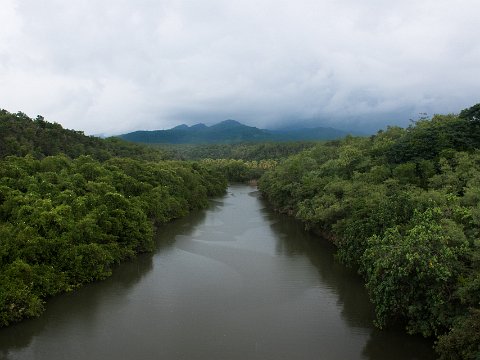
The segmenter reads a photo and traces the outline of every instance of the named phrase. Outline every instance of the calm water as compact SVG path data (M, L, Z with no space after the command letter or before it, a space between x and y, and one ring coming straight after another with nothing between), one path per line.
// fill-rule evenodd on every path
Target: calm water
M0 329L0 359L203 359L209 360L222 359L432 359L431 342L393 331L381 332L372 327L373 313L360 278L334 261L332 245L325 241L320 241L304 231L301 225L291 219L272 213L260 199L254 188L242 185L230 186L227 196L212 201L210 208L168 225L158 235L158 247L155 254L145 255L116 269L113 276L105 281L89 285L72 294L55 297L49 301L46 313L40 318L26 321L6 329Z

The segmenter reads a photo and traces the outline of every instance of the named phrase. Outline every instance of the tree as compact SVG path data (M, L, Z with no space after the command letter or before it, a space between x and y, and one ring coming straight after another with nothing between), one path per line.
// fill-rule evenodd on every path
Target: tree
M462 110L459 115L459 118L478 122L479 120L480 122L480 103L477 104L472 106L472 107Z
M465 254L467 247L466 238L453 239L450 235L463 233L458 229L451 229L456 224L448 222L450 228L446 232L445 225L441 220L443 216L441 209L437 208L431 208L422 213L416 212L410 223L410 229L403 234L398 226L388 229L383 236L374 235L369 240L368 247L363 256L361 269L366 276L368 290L375 305L378 325L385 326L388 319L407 319L408 323L407 328L413 334L419 332L426 336L437 334L447 325L452 313L453 303L445 301L453 291L457 277L462 268L460 257Z

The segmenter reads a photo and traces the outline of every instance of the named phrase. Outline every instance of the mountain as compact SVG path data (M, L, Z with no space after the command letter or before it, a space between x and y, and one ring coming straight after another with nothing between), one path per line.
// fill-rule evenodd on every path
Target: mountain
M226 120L217 124L210 126L201 123L191 126L183 124L167 130L141 131L136 131L118 136L125 140L142 143L194 144L217 143L265 142L268 141L291 141L314 140L325 140L341 138L349 134L348 132L328 127L304 128L274 130L260 129L256 127L248 126L234 120Z

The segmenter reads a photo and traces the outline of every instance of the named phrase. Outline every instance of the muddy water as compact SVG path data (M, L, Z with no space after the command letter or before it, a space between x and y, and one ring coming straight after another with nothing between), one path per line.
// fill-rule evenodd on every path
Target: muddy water
M212 201L209 209L192 214L163 228L158 235L158 247L156 253L141 256L136 260L118 267L111 278L85 287L74 293L55 297L49 301L46 313L41 317L0 330L0 358L13 359L207 359L403 359L429 359L433 357L431 342L396 331L378 331L372 325L373 311L360 278L333 260L333 246L304 231L301 225L291 219L274 213L261 201L255 188L243 185L230 186L226 196Z

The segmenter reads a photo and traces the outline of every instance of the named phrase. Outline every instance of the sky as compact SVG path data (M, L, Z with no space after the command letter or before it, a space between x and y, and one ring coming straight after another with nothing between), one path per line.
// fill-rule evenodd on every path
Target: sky
M179 124L214 123L228 119L263 128L276 128L286 126L330 126L338 128L371 131L390 125L406 125L421 114L454 113L480 102L480 41L478 37L478 17L480 13L480 0L408 0L396 1L374 0L125 0L0 0L0 107L12 112L21 111L32 117L40 114L49 121L90 134L114 135L136 130L168 129Z

